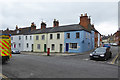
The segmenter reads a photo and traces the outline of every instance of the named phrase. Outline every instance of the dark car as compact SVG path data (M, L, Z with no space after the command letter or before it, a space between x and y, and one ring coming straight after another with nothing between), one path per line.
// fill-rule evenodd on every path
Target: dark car
M20 51L16 48L12 48L12 54L20 54Z
M112 52L111 54L110 48L106 47L100 47L98 48L94 51L91 53L90 54L90 59L94 59L107 60L112 57Z

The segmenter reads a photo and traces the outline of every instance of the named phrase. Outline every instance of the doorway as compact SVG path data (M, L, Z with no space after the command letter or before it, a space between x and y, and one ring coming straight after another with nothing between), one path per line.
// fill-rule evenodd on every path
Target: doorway
M47 48L46 44L44 44L44 52L46 52L46 48Z
M33 52L33 45L32 43L32 48L31 52Z
M66 43L66 52L68 52L69 48L69 43Z
M60 54L62 51L62 44L60 44Z

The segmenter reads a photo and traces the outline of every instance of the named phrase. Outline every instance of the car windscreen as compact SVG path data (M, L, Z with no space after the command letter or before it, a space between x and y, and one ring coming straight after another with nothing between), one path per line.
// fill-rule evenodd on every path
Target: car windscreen
M106 48L98 48L94 51L99 52L106 52Z

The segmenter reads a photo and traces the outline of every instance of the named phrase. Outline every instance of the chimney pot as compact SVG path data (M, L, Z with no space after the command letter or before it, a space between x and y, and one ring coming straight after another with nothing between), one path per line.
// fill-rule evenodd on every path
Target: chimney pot
M84 14L81 14L81 18L83 15Z
M87 16L87 13L85 13L85 16Z

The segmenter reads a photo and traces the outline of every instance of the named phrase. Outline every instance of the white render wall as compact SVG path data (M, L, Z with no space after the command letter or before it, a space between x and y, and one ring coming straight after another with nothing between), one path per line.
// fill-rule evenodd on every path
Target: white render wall
M33 37L34 35L25 35L23 37L24 42L23 40L23 51L32 51L32 43L34 46L34 41ZM26 36L27 36L27 40L26 41ZM28 49L27 46L27 42L28 44ZM31 36L31 40L30 37L30 36Z
M46 52L47 50L47 42L48 40L47 33L43 33L43 34L34 34L34 52L44 52L44 44L46 44ZM45 39L43 40L41 39L42 35L46 36L45 37ZM37 45L40 44L40 49L37 49ZM37 35L39 39L37 40L36 41L36 37Z
M47 47L50 48L50 52L60 52L60 44L62 44L62 52L64 52L64 32L58 32L54 33L48 33L48 43ZM55 50L51 50L52 46L50 45L55 44ZM57 33L61 34L60 35L60 39L57 39ZM50 39L50 34L53 34L53 39Z
M12 46L10 47L13 48L14 48L14 45L16 45L16 48L21 51L23 51L24 45L23 46L24 40L23 38L25 37L23 35L12 35L11 37L13 38L11 41ZM22 38L19 40L19 36ZM20 47L19 45L20 42Z

